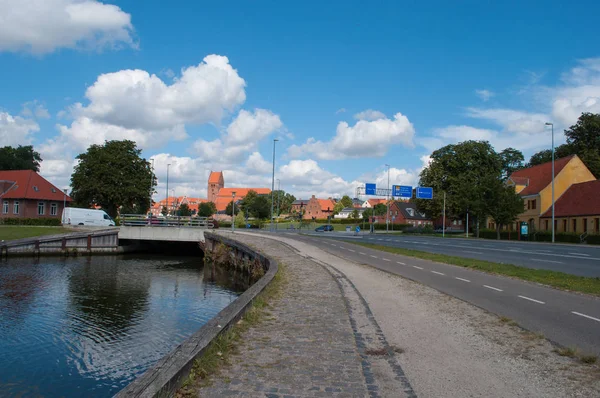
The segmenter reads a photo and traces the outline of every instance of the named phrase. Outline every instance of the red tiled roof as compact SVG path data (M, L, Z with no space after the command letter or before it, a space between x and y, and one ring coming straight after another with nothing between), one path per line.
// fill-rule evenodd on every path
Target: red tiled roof
M386 199L368 199L368 203L372 206L374 207L375 206L378 204L382 203L384 204L386 203Z
M223 178L223 173L221 172L211 172L208 181L209 184L217 184L219 183L221 178Z
M555 202L555 217L568 217L577 216L600 215L600 190L600 180L595 180L587 182L574 184ZM552 210L551 208L540 217L552 217Z
M537 194L551 183L552 177L552 162L545 163L528 168L516 171L510 175L510 179L514 181L514 178L529 178L529 185L522 190L519 194L523 196L533 195ZM555 170L554 177L556 177L575 155L571 155L566 157L555 160Z
M0 181L5 181L14 182L8 190L4 192L0 192L0 198L5 199L24 199L45 200L62 201L66 198L63 191L52 184L37 173L31 170L14 170L12 171L0 171ZM66 201L71 202L72 200L67 194ZM8 187L8 184L3 185Z
M215 200L215 205L218 211L222 211L226 210L227 205L231 202L232 198L232 193L236 192L235 198L236 202L243 199L247 195L249 191L255 191L259 195L267 195L271 193L271 190L267 188L221 188Z
M512 175L511 175L510 179L517 185L528 185L529 183L529 178L525 177L519 177Z
M321 208L321 211L333 211L335 204L332 199L317 199Z

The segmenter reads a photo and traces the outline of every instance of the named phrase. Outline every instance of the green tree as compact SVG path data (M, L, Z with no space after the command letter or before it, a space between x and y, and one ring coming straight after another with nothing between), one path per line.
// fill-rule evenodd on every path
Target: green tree
M429 218L436 219L441 216L443 208L443 193L446 192L446 213L449 218L464 219L468 211L471 219L475 219L478 223L486 217L490 206L488 202L492 196L490 192L502 178L502 162L501 158L487 141L466 141L461 143L448 145L433 152L431 156L431 163L421 172L419 185L433 187L434 195L433 200L416 199L415 202L419 210L425 213Z
M353 207L353 202L351 198L347 195L345 195L341 198L340 202L342 203L344 208L349 208Z
M240 207L244 212L245 213L251 214L252 212L253 205L256 199L259 197L256 191L252 190L249 190L244 198L240 203Z
M333 210L333 214L335 215L340 213L343 209L345 207L341 201L338 201L334 206Z
M577 154L596 178L600 178L600 114L582 113L575 125L572 126L564 132L567 139L567 143L571 148L571 153Z
M488 213L496 224L497 239L500 239L500 231L502 226L507 225L517 220L517 216L524 211L523 200L515 191L513 186L507 186L501 182L497 182L493 188L489 192L489 196L487 201L488 205Z
M113 217L117 216L117 210L120 206L139 209L138 212L142 214L147 212L151 204L150 192L154 191L156 181L149 162L141 157L141 150L137 148L135 142L127 140L121 141L106 141L104 145L91 145L86 152L77 156L78 162L71 177L72 196L78 205L88 207L99 205Z
M234 207L233 206L233 201L234 200L230 201L226 207L225 211L227 215L231 216L233 215L232 211ZM242 210L239 205L239 203L236 203L235 206L235 214L237 214L241 212Z
M198 216L201 217L210 217L216 213L217 211L215 204L212 202L206 202L200 204L198 210Z
M42 159L39 153L34 150L32 145L27 146L19 146L15 148L8 146L0 148L0 170L31 170L39 172L40 166Z
M360 218L360 214L358 210L357 209L353 209L355 210L351 213L350 217L353 219L358 219Z
M166 206L163 206L161 210L161 214L164 216L167 216L168 212L168 210Z
M189 204L184 203L180 205L178 211L178 215L183 217L187 217L191 216L192 212L188 205Z
M246 223L245 216L243 212L239 212L241 213L236 214L235 219L235 223L236 227L241 228L245 227Z
M296 200L295 196L292 195L283 191L276 191L275 194L275 198L279 200L279 210L280 214L288 214L292 211L291 210L292 203Z
M271 208L270 201L267 197L263 196L258 196L253 202L252 206L249 214L255 218L262 219L269 218L271 213Z
M506 148L499 154L502 164L502 177L505 181L513 172L523 168L524 166L524 157L521 151L517 150L513 148Z
M375 205L374 209L376 217L377 216L381 216L386 214L387 212L387 206L384 204L382 203L378 203L380 204Z
M552 160L552 153L551 149L546 149L548 150L543 150L536 153L531 156L530 160L525 167L529 167L549 162ZM564 157L569 156L575 153L573 147L568 144L564 144L555 148L555 160Z

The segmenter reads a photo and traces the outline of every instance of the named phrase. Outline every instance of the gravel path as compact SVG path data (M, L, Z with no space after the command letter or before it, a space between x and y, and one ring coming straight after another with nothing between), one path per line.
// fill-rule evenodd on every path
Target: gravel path
M274 306L272 321L251 330L234 365L222 374L211 389L200 390L201 396L222 396L234 381L245 387L235 390L239 396L263 396L284 397L289 389L292 396L368 396L370 380L376 387L376 396L389 397L415 396L424 397L600 397L600 367L581 364L553 352L554 347L542 337L502 322L497 316L420 284L359 264L347 261L305 243L282 237L265 237L254 234L244 235L236 233L235 237L289 264L290 282L281 301ZM344 391L332 390L334 380L345 383L353 379L352 390ZM275 385L272 395L249 391L257 385ZM279 361L276 366L267 369L256 367L263 361ZM369 360L367 369L360 364L361 355ZM315 372L320 372L321 379L313 379ZM284 243L288 247L275 243L275 239Z

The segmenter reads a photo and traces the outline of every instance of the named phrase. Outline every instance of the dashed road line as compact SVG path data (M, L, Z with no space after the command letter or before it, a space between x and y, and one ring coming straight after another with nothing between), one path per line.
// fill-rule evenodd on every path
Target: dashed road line
M382 258L383 261L387 261L390 262L391 260L384 258Z
M463 251L463 253L479 254L483 254L482 252L470 251Z
M351 249L346 249L351 252L357 252L355 250Z
M431 271L432 273L440 275L445 276L445 274L440 272L435 271Z
M600 319L587 315L583 314L578 312L572 311L573 314L587 318L595 321L600 322Z
M401 262L398 261L397 264L403 265L407 265L405 263Z
M466 282L471 282L470 280L458 277L455 277L455 279L460 280Z
M377 258L379 257L372 255L370 255L370 257L378 259Z
M418 266L414 266L414 265L411 267L418 269L423 270L423 268Z
M492 286L486 285L482 285L486 288L497 291L502 292L503 290Z
M359 254L364 255L365 255L367 254L363 252L359 252Z
M545 302L530 298L525 296L519 295L518 296L518 297L526 300L534 302L540 304L545 304Z
M549 263L564 264L563 262L548 260L537 259L531 258L530 260L536 261Z
M579 253L567 253L573 255L584 256L588 257L590 256L589 254Z

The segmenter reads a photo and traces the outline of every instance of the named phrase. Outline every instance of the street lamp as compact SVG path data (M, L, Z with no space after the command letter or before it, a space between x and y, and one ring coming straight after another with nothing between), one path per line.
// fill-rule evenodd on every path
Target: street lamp
M387 193L387 204L386 223L386 233L389 233L389 211L390 193L389 189L390 189L389 185L390 181L390 165L388 164L384 165L387 166L388 170L388 174Z
M68 189L66 188L62 191L64 191L63 206L63 218L62 223L65 223L64 217L66 205L66 199L67 191Z
M275 178L274 180L275 164L275 156L276 142L278 142L278 139L273 139L273 152L272 173L272 192L271 197L272 195L271 206L271 231L273 231L273 227L274 203L274 186Z
M232 229L232 233L234 232L235 224L235 200L236 192L234 191L232 191L232 223L231 225Z
M169 203L168 199L169 199L168 179L169 179L169 168L171 164L167 164L167 170L166 187L166 204L167 214L168 216Z
M277 211L277 215L279 218L280 214L280 209L281 191L281 186L280 179L277 179L278 186Z
M547 126L551 126L552 130L552 243L556 242L555 241L555 200L554 179L555 170L554 159L555 156L554 151L554 140L553 123L547 122L544 124Z

